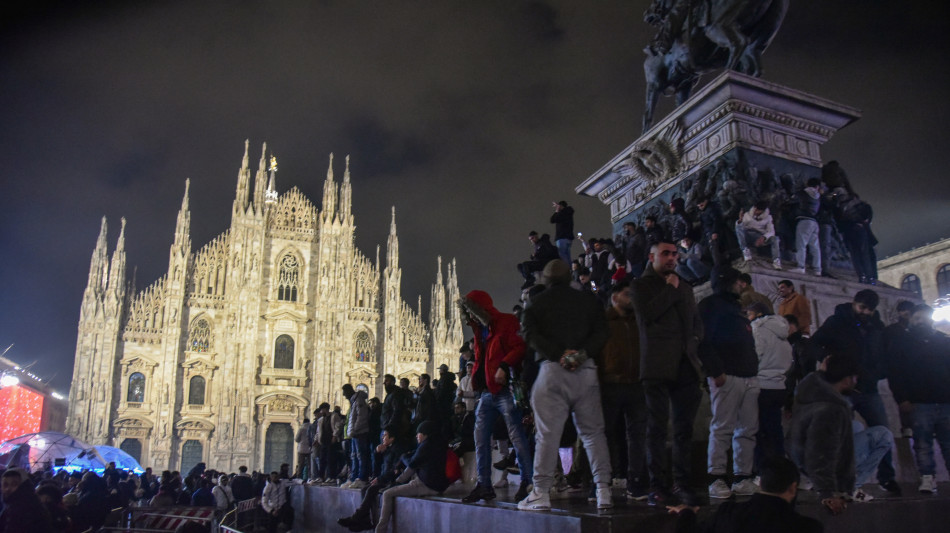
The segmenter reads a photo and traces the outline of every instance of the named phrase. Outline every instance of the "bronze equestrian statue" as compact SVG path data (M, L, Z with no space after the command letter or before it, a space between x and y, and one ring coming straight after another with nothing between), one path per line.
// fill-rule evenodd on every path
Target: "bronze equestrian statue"
M654 0L644 15L644 20L659 30L650 45L645 48L646 106L643 118L643 132L652 126L655 107L660 93L675 94L677 106L684 102L702 74L722 67L754 76L761 74L760 57L779 29L787 11L789 0Z

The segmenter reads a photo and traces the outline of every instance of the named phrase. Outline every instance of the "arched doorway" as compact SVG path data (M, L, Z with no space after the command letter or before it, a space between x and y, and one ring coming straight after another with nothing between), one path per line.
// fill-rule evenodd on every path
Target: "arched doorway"
M120 445L120 449L128 454L138 462L141 464L142 444L139 439L131 438L127 438L122 441Z
M294 448L293 430L290 423L271 423L268 427L265 437L264 462L264 472L267 473L274 471L278 471L282 462L294 466L293 456Z
M202 463L203 447L200 441L194 440L186 440L182 446L181 459L181 466L180 471L182 476L186 476L190 470L200 462Z

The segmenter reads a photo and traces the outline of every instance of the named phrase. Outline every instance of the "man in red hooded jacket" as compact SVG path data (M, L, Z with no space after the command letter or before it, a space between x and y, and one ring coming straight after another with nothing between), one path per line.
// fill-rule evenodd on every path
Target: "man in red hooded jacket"
M474 333L475 364L472 373L473 389L477 392L478 402L475 413L475 436L478 482L472 492L461 501L468 503L494 499L495 495L491 482L491 433L498 416L502 416L507 426L510 439L515 448L522 481L516 499L524 499L530 489L533 472L533 454L521 422L522 413L515 403L509 388L510 368L519 369L527 347L519 335L520 323L514 315L500 312L493 305L491 297L483 291L473 290L457 302Z

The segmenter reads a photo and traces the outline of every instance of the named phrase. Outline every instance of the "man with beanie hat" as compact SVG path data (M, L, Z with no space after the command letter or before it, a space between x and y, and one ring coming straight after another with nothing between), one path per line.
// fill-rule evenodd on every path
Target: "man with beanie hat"
M432 421L425 421L418 426L416 438L419 446L411 457L402 459L406 468L395 481L397 485L382 492L382 502L379 519L375 531L379 533L387 533L394 509L395 497L428 496L442 493L450 485L445 475L447 444L440 436L439 425Z
M595 297L570 287L571 276L567 264L558 259L550 262L544 270L543 278L548 288L536 296L523 314L523 329L526 341L536 350L536 358L540 363L539 374L532 389L531 404L535 414L536 436L536 450L534 468L534 488L517 506L523 510L550 510L549 492L553 484L559 443L565 420L571 413L579 435L586 448L594 476L598 510L613 507L610 491L611 471L596 366L591 358L599 355L608 338L608 330L603 309Z
M519 323L514 315L498 311L494 306L491 297L483 291L472 290L457 302L464 318L473 330L475 358L471 381L478 398L475 415L475 447L478 476L478 482L469 495L461 500L466 503L495 499L495 493L491 483L491 433L497 418L502 417L508 429L509 437L515 449L522 479L518 494L522 498L527 494L532 476L532 452L522 424L522 412L515 402L509 387L510 370L519 371L526 350L525 343L519 335ZM557 259L550 262L561 262Z

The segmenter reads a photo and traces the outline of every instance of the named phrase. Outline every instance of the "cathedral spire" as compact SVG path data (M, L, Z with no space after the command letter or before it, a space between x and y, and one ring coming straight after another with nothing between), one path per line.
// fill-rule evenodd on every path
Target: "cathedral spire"
M352 197L349 165L350 157L348 154L345 159L345 169L343 181L340 191L339 207L340 209L340 218L342 223L346 224L351 222L351 209Z
M276 173L278 169L276 156L271 155L269 173L269 180L267 188L265 192L265 204L271 204L276 202L278 198L278 194L276 190L275 180L276 178Z
M394 269L398 268L399 256L395 214L395 207L392 205L392 217L390 231L387 244L387 269Z
M124 232L126 224L126 219L122 216L120 231L116 247L112 256L108 286L110 290L114 291L120 296L124 294L125 290L126 268L125 237Z
M191 252L190 231L190 218L189 199L190 179L186 179L185 184L185 189L180 210L177 218L174 242L172 249L184 256Z
M264 192L266 177L266 141L262 148L261 157L259 161L259 165L254 180L254 198L253 200L255 209L259 212L262 212L264 204Z
M323 208L323 215L326 222L332 221L336 213L336 206L337 188L334 182L333 165L333 153L330 153L327 175L324 185Z
M91 290L95 292L98 292L105 287L108 276L107 251L107 218L103 216L101 221L100 230L96 246L92 254L88 281L87 286L87 291Z
M249 140L245 140L245 149L239 174L237 183L236 192L233 209L234 213L243 213L247 210L248 201L250 176L249 161Z

